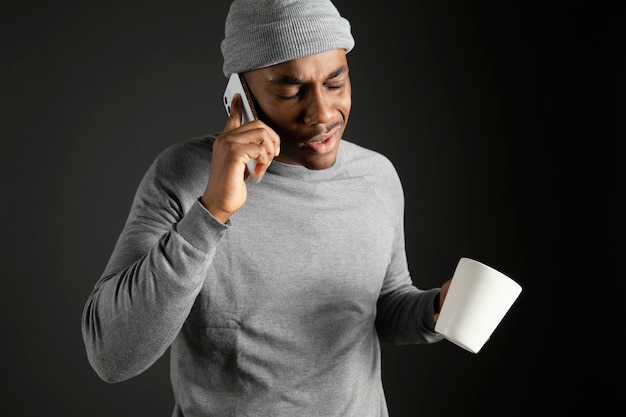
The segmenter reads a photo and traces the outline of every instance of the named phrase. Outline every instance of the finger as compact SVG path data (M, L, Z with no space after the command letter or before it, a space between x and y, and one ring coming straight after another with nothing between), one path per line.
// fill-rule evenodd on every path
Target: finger
M268 165L279 153L280 147L280 141L276 135L272 135L269 131L265 131L263 136L261 137L261 141L260 145L264 148L265 155L268 157L266 161Z
M247 124L244 127L241 131L244 132L251 132L250 143L255 143L263 146L266 150L273 158L280 154L280 143L281 143L279 135L271 128L261 121L257 120Z
M253 121L237 128L235 131L225 132L217 137L225 140L238 147L242 155L247 158L242 162L246 162L250 159L254 159L264 164L268 164L280 153L280 137L268 126L260 121Z
M259 134L257 147L254 151L254 154L248 154L251 158L256 160L255 174L262 175L280 151L280 140L273 130L263 129Z
M239 160L245 167L241 167L244 180L250 176L250 171L252 168L247 166L250 160L255 160L254 173L259 176L263 174L272 161L280 151L280 139L277 133L270 127L258 119L242 126L239 122L231 120L240 108L235 100L233 100L234 111L229 118L224 131L217 135L214 147L214 151L218 148L223 149L224 155L231 155L230 161Z
M276 157L280 155L280 147L281 143L279 135L278 135L275 131L271 130L267 132L273 148L273 157Z
M225 126L224 131L229 131L238 128L242 125L242 119L243 109L242 100L240 94L236 93L233 97L231 102L230 109L230 114Z
M246 146L247 150L246 153L247 159L245 163L246 168L246 172L251 173L253 170L254 177L261 177L271 162L272 158L265 147L261 144L251 144ZM244 177L247 178L248 174Z

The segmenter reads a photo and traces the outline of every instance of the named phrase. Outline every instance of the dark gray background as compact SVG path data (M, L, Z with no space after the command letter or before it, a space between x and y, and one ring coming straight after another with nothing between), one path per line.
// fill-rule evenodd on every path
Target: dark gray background
M482 351L475 356L447 342L426 346L383 346L383 375L391 416L518 416L606 410L619 399L617 388L624 370L623 273L624 153L624 15L605 7L531 5L526 2L504 6L441 2L384 2L337 0L337 7L351 20L357 47L349 55L353 88L353 110L345 138L382 152L394 162L405 185L408 259L417 286L435 287L451 276L460 256L469 256L496 267L522 283L523 293ZM0 407L6 416L170 416L172 405L166 356L139 377L112 386L100 381L87 362L80 331L81 308L105 264L124 221L137 184L154 157L169 144L221 129L226 118L220 100L225 83L219 50L228 1L128 1L104 5L88 3L15 1L2 2L1 133L2 186L2 383Z

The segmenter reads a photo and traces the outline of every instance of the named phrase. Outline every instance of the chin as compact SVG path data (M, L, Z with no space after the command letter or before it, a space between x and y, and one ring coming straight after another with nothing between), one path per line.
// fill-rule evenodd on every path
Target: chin
M338 153L334 152L332 154L322 155L316 155L313 157L309 156L303 160L301 164L307 168L313 170L320 170L327 169L334 165Z
M321 170L330 168L335 163L337 155L337 150L323 155L318 155L305 152L297 152L289 155L284 149L280 156L276 158L277 161L288 164L304 166L308 169L315 170Z

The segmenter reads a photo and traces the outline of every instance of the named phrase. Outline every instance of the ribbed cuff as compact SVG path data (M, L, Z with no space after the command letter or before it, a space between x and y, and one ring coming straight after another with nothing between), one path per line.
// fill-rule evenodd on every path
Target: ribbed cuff
M175 226L175 230L187 241L196 248L207 253L211 251L231 226L230 220L225 224L218 221L198 200L190 209L180 222Z

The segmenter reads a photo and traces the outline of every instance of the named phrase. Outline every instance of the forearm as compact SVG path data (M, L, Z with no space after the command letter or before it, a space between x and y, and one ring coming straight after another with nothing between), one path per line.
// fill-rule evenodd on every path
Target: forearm
M421 290L413 286L406 286L380 297L377 306L377 314L376 325L379 336L382 341L397 344L420 343L430 343L440 340L441 336L434 332L434 316L435 312L434 300L440 289Z
M90 296L84 309L82 328L89 361L100 376L105 380L112 382L120 381L141 373L159 358L173 341L189 313L206 277L206 270L212 259L215 246L224 231L200 207L194 206L188 215L155 241L147 251L121 270L118 265L125 260L139 233L135 231L124 234L118 245L110 263L114 271L106 271ZM141 242L134 246L145 245L145 233Z

